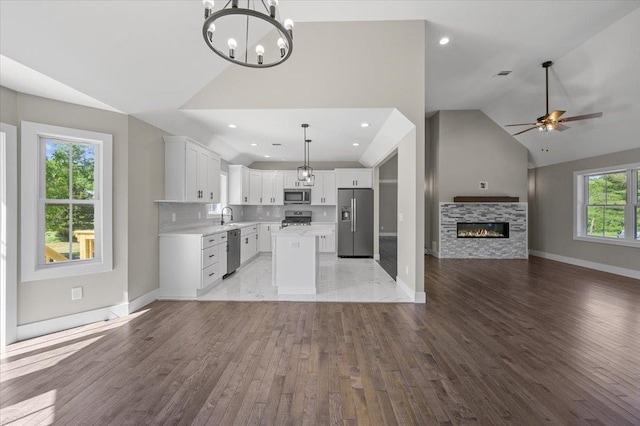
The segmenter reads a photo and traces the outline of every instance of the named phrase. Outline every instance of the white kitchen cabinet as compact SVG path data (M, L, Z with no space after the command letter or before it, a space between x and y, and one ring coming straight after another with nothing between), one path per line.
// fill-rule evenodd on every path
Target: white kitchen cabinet
M279 171L262 171L262 196L261 205L284 205L283 173Z
M337 188L372 188L373 184L373 176L372 169L336 169L335 172Z
M226 262L227 232L203 236L196 234L164 234L159 237L160 289L160 297L166 299L194 299L198 296L200 291L220 281L226 272Z
M249 205L262 205L262 171L254 170L250 170L249 177Z
M229 165L229 205L245 205L249 204L249 199L250 169L241 165Z
M319 252L326 253L333 253L336 251L335 224L325 225L314 224L314 226L321 226L325 228L323 234L319 236Z
M165 200L191 202L214 203L219 201L220 183L219 173L220 169L220 159L218 155L206 147L187 137L181 136L168 136L164 138L165 144Z
M331 171L314 171L315 179L315 185L311 189L311 205L336 205L336 191L335 172Z
M303 187L303 182L298 180L298 174L297 170L293 171L284 171L283 175L284 179L284 189L295 189Z
M253 225L250 227L246 227L242 228L241 233L241 264L244 264L251 259L257 255L259 246L259 238L258 225Z
M259 252L272 252L272 232L279 230L281 227L281 225L277 223L265 223L259 225Z

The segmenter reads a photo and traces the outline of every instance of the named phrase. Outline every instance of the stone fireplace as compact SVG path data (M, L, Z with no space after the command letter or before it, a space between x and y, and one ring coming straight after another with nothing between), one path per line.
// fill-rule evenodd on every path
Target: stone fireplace
M482 258L505 259L528 258L527 237L527 203L513 202L490 202L486 203L474 202L440 203L440 223L439 248L438 257L443 258Z

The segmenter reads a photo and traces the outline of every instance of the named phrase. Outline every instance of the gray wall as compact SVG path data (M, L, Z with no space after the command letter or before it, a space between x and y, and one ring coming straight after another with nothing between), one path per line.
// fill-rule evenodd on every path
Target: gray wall
M248 168L263 170L297 170L297 167L301 166L301 162L263 161L257 161L249 165ZM311 161L310 166L316 170L333 170L337 168L363 168L363 165L358 162L349 162L345 161L339 162L315 162Z
M128 240L129 246L128 283L129 287L128 296L130 301L149 292L159 288L159 273L158 214L158 207L153 201L164 198L164 136L169 134L142 121L130 116L128 120L129 131L128 206Z
M530 249L552 254L634 270L640 270L640 248L613 245L573 240L573 228L574 224L573 209L574 198L573 187L573 172L640 162L640 148L631 150L538 168L531 172L535 185L532 198L534 202L530 210Z
M379 231L382 233L397 233L398 188L397 177L398 179L398 158L396 154L379 167L379 173Z
M0 122L18 127L17 106L17 92L4 87L0 85Z
M18 121L29 121L79 129L113 134L113 263L114 267L112 271L103 273L37 281L21 282L19 277L18 294L18 325L124 303L128 301L128 166L128 119L126 115L100 110L18 93L16 115ZM83 300L71 301L71 287L83 286Z

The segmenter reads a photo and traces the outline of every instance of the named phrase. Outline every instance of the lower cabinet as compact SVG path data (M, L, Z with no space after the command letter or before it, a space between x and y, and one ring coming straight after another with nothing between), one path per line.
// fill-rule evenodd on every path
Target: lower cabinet
M258 225L253 225L252 227L248 227L242 228L241 233L241 264L243 264L257 255L259 246L259 240Z
M326 228L326 232L319 236L319 251L322 253L332 253L336 252L335 226L336 225L330 224L332 225L322 225L323 228Z
M203 236L195 234L162 234L159 239L160 259L160 297L170 299L192 299L197 297L199 291L221 280L226 271L227 247L227 232Z
M281 227L281 225L277 223L268 223L264 224L260 224L259 229L259 252L272 252L272 232L279 230Z

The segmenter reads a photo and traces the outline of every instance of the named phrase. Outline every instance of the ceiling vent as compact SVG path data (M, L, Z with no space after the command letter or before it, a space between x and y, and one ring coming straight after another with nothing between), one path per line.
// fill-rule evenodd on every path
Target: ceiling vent
M507 76L513 71L501 71L494 76L495 77L502 77Z

